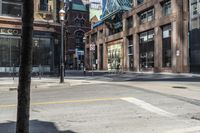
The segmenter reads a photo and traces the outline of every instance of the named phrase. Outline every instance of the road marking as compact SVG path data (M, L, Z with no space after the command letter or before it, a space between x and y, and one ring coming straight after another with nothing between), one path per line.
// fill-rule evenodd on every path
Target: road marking
M169 117L173 117L176 115L171 113L170 113L161 109L150 104L138 99L132 97L129 97L125 98L121 98L121 99L134 104L148 111L158 114L162 116Z
M198 132L196 131L200 132L200 126L196 126L196 127L187 128L181 129L177 129L165 132L162 133L185 133Z
M44 105L60 104L73 103L83 103L92 102L105 101L120 100L120 98L99 98L97 99L93 99L79 100L71 100L59 101L45 102L39 102L31 103L31 106ZM15 107L18 105L14 104L10 104L8 105L0 105L0 108L4 108Z

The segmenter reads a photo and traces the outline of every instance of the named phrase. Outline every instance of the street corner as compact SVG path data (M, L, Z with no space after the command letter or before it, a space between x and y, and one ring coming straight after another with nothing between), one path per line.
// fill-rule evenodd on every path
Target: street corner
M37 82L33 81L31 85L31 88L34 89L52 89L57 88L55 89L60 88L67 88L71 86L70 83L65 81L64 83L60 83L59 81L55 81L47 82L43 81Z

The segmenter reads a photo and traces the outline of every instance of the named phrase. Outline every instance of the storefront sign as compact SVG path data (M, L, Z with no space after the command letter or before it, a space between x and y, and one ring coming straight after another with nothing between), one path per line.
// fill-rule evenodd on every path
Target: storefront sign
M21 34L21 30L17 29L1 28L0 29L0 34L7 35L20 35Z

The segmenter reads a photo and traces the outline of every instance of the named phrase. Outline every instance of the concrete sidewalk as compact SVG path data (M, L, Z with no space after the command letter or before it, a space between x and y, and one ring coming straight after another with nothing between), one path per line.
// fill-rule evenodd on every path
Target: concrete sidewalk
M55 86L59 87L60 86L64 86L68 87L70 86L69 82L65 81L65 83L61 84L60 85L59 78L48 78L44 77L46 78L40 78L42 79L36 78L32 78L31 83L31 89L42 88L47 88L53 86L51 87ZM9 91L16 90L18 85L18 78L15 78L14 81L12 77L3 77L5 78L0 78L0 91Z

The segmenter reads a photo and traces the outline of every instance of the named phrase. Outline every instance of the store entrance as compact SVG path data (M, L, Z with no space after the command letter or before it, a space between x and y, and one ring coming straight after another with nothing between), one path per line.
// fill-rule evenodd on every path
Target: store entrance
M117 70L121 68L122 64L122 45L120 44L116 44L114 45L108 46L108 70Z
M149 44L140 44L140 69L141 71L146 70L152 70L154 66L154 43L152 42L147 43Z

